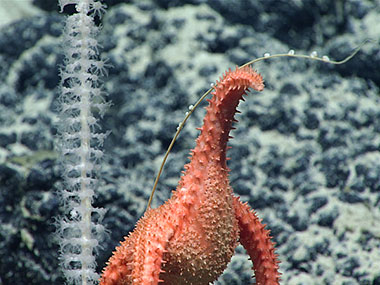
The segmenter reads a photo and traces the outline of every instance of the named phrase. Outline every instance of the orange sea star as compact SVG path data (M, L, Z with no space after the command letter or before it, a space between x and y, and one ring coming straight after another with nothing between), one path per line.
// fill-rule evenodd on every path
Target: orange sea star
M239 241L244 246L252 260L257 284L279 284L278 262L268 231L247 204L243 204L238 198L233 196L229 182L226 161L227 142L238 103L249 87L261 92L264 87L262 77L250 67L233 70L229 70L214 87L213 96L209 103L203 125L189 164L185 165L185 170L171 198L157 209L149 209L138 222L135 229L116 250L104 270L100 285L118 285L127 284L152 285L162 281L166 284L208 284L218 278L227 266Z

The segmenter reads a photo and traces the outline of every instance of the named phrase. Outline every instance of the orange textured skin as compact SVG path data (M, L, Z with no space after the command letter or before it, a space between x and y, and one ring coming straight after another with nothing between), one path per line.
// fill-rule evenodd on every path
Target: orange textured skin
M279 284L278 261L268 231L248 205L241 203L239 199L233 196L232 189L229 185L226 153L229 135L238 103L249 87L261 92L264 87L262 77L250 67L228 71L214 87L213 96L209 103L201 131L191 155L191 162L187 164L176 190L168 201L157 209L149 209L139 221L135 229L115 251L103 272L100 285L123 285L127 284L152 285L162 281L166 284L208 284L218 278L227 266L239 241L245 247L253 262L257 284Z

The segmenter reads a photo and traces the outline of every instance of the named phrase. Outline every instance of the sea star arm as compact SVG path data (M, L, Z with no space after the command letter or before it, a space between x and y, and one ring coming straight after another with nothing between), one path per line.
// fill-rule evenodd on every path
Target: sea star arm
M157 210L149 209L138 223L135 229L115 251L107 264L107 266L103 272L102 277L100 281L100 285L128 285L132 284L145 285L151 285L160 283L159 275L162 271L163 256L165 252L170 238L174 232L172 219L168 214L166 218L167 224L157 222Z
M262 224L261 221L247 203L242 203L238 197L234 197L234 204L236 219L237 217L240 233L240 242L246 250L252 261L256 279L256 284L267 285L272 285L279 284L280 274L278 271L279 266L278 265L279 262L275 253L274 243L271 240L270 231L265 229L265 225Z

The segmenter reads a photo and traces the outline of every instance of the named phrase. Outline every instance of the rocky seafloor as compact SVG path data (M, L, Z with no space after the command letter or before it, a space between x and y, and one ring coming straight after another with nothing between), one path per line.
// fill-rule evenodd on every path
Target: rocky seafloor
M226 70L268 53L286 53L292 49L297 54L310 54L313 50L332 59L342 59L367 38L372 38L352 60L339 66L302 59L270 59L254 66L264 77L266 87L263 92L250 94L241 106L229 153L230 181L235 193L254 208L271 230L281 262L282 284L380 284L380 21L380 1L200 1L108 1L107 12L101 21L103 28L98 40L102 46L102 55L113 65L104 81L104 87L113 105L100 122L104 131L112 131L104 145L105 158L103 162L95 205L107 209L103 223L110 233L99 252L98 265L99 272L114 248L133 227L144 211L159 165L178 124L191 104ZM62 185L58 154L54 147L55 143L59 78L58 71L63 59L61 43L64 15L58 13L55 1L33 1L26 7L3 5L1 13L10 14L20 8L19 17L2 25L0 37L0 284L63 284L64 280L59 269L58 247L54 239L54 220L60 213L57 191ZM169 197L177 182L198 133L195 128L201 125L204 109L199 108L187 123L168 160L154 200L154 206L158 206ZM240 246L227 269L215 284L249 284L253 281L251 263Z

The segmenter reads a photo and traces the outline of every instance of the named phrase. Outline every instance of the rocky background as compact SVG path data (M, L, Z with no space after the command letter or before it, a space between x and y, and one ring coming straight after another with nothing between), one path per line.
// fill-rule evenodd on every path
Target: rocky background
M227 69L261 56L265 53L286 53L292 48L296 54L310 54L313 50L332 59L342 60L367 38L372 38L353 59L341 66L300 59L270 59L254 66L264 77L266 88L262 93L252 93L241 106L229 153L230 181L235 191L255 209L271 230L280 259L283 284L380 284L380 20L380 0L358 0L336 1L324 0L289 1L259 0L167 1L162 0L132 1L109 0L106 16L98 22L104 27L98 41L103 45L102 54L113 66L104 80L105 88L113 105L101 122L103 129L111 131L104 148L106 155L102 168L96 205L108 209L103 223L110 232L99 253L98 266L100 271L114 248L133 227L138 218L143 214L159 165L178 124L191 104ZM0 1L0 189L0 284L64 284L58 265L58 248L54 239L54 220L60 213L57 191L62 183L57 153L54 147L57 121L58 70L62 60L61 35L65 16L57 12L57 3L53 0ZM168 160L154 200L155 207L166 200L175 187L198 132L194 128L201 125L204 110L200 107L187 123ZM228 268L215 284L249 284L253 282L251 264L240 246Z

